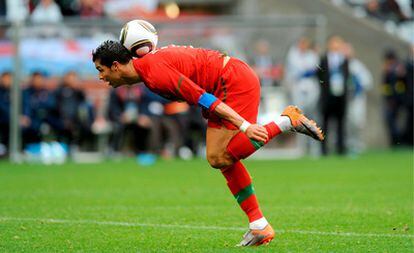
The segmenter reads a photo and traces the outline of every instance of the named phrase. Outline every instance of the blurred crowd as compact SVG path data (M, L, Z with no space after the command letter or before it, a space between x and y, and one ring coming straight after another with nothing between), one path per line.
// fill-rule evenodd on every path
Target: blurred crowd
M386 31L408 41L409 42L414 43L414 39L412 33L414 26L413 12L414 8L414 0L330 0L335 4L340 6L345 3L349 6L353 8L356 17L370 18L379 21L383 24Z
M162 156L175 156L186 157L203 153L206 124L198 108L190 107L186 104L166 100L148 90L143 85L127 86L111 90L94 80L96 86L102 90L91 89L85 80L81 80L75 71L69 71L59 80L42 72L33 72L23 86L22 99L22 114L19 121L22 132L23 146L44 141L55 140L77 149L92 150L96 149L97 139L103 135L109 137L107 152L132 153L149 153ZM299 106L308 116L317 120L329 138L321 145L299 136L309 154L315 155L332 153L332 148L339 154L361 153L365 147L363 132L369 130L367 106L367 92L380 84L374 84L372 75L366 66L356 56L352 45L337 35L328 38L326 52L320 52L308 37L301 37L289 49L284 61L275 59L269 51L269 42L263 39L257 40L254 53L247 60L259 76L263 87L279 87L286 91L287 102ZM413 145L413 65L412 54L406 59L401 59L393 49L387 49L384 53L381 86L383 101L384 123L391 146ZM9 143L10 105L10 87L12 83L12 72L3 72L0 79L0 141L6 148Z
M404 144L412 146L413 144L413 75L413 64L414 46L412 46L411 50L406 59L401 59L393 49L388 49L384 52L383 59L382 93L384 100L384 114L387 127L390 144L395 147L399 145Z
M254 54L249 61L259 76L263 87L283 87L288 97L288 103L296 105L303 110L305 114L319 122L328 139L320 145L303 136L297 136L306 148L308 154L317 156L321 154L326 155L334 152L341 155L346 154L360 154L366 147L363 132L369 130L369 124L368 119L377 117L368 114L368 92L374 88L381 91L382 99L382 115L386 138L390 146L394 147L413 146L413 53L407 53L406 58L400 59L396 52L390 48L384 50L382 76L380 77L381 83L374 83L374 78L365 64L358 58L352 45L340 36L334 35L328 38L325 51L316 47L309 37L301 37L288 50L285 61L272 57L269 48L269 42L261 39L257 41Z
M366 2L364 7L367 13L370 17L376 18L383 21L392 21L396 23L401 23L407 21L412 20L412 10L414 6L412 1L383 0L370 0Z
M174 2L168 3L163 3L158 0L16 0L12 1L4 0L0 0L0 17L5 17L9 19L13 19L15 15L21 15L18 18L28 19L34 23L56 23L61 21L65 18L77 18L86 19L104 17L113 17L125 19L135 18L138 16L144 19L167 16L172 16L165 12L175 6Z
M383 102L383 117L389 143L392 147L413 146L413 51L404 59L400 59L393 49L384 50L381 84L374 84L372 75L366 66L358 59L351 44L339 36L335 35L328 38L326 51L321 53L313 47L311 41L305 37L300 38L296 44L288 52L286 63L286 86L292 103L303 109L305 113L321 122L322 129L328 137L322 144L322 155L328 154L333 146L338 154L357 154L365 149L363 131L369 130L367 106L367 92L373 88L381 86ZM310 152L315 150L315 143L309 144Z
M68 71L56 85L54 79L41 72L32 73L22 92L22 114L19 120L24 148L31 144L46 141L56 141L67 144L71 149L96 150L97 138L102 135L109 135L109 146L107 151L112 153L117 152L137 154L147 152L158 155L167 156L180 156L187 157L198 153L204 142L204 131L205 125L200 113L197 108L191 108L185 103L172 102L164 99L148 90L142 85L126 86L111 90L104 88L107 95L105 100L95 100L90 95L97 92L93 89L89 91L85 88L86 83L80 80L76 72ZM3 72L0 79L0 131L0 143L6 147L9 143L10 107L10 89L12 81L12 72Z
M302 136L297 136L308 153L314 155L327 154L335 152L339 154L357 154L365 150L364 131L369 131L370 117L367 106L368 92L381 86L383 122L390 147L413 146L413 53L401 57L391 48L384 50L381 83L375 83L369 70L356 54L351 44L339 36L330 36L325 50L316 47L310 37L301 37L286 50L269 39L253 37L241 30L221 27L203 31L169 30L164 32L164 43L179 43L184 38L204 47L217 49L248 62L258 75L265 94L265 89L275 87L285 92L287 103L297 105L310 117L319 122L328 137L322 145ZM106 151L114 153L148 153L168 157L173 156L188 157L204 152L205 122L198 108L189 107L185 104L167 101L140 85L109 90L96 81L82 79L80 71L68 71L62 76L50 76L44 71L31 71L29 78L22 83L22 114L19 120L24 149L32 143L55 141L67 144L70 150L97 150L101 140L108 144ZM21 4L18 14L35 23L60 23L66 18L86 19L103 17L142 18L152 18L167 14L168 3L157 0L28 0L14 1L0 0L0 18L9 16L7 3ZM360 16L374 18L387 26L405 27L413 22L413 0L332 0L334 4L352 6ZM5 71L0 76L0 156L8 150L10 117L10 89L14 73ZM64 38L73 36L68 31L52 25L51 27L37 26L40 37L56 36L56 31L65 33ZM292 41L295 34L285 40ZM69 44L75 48L80 45ZM202 13L208 10L200 8Z

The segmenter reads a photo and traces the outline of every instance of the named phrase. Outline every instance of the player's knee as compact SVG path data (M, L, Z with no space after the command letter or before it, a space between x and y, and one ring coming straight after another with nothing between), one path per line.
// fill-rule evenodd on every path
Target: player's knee
M214 168L219 169L229 166L234 163L233 160L225 155L211 154L207 154L207 159L210 165Z

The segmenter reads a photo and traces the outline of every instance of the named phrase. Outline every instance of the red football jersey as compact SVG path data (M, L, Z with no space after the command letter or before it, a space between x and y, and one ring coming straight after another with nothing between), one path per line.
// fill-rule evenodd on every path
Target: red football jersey
M141 58L134 59L133 62L135 68L141 79L148 88L154 92L162 96L172 100L185 101L192 105L197 104L201 95L206 92L214 94L222 87L219 81L223 68L223 63L224 55L218 51L187 46L179 46L171 45L171 46L160 48L148 54Z

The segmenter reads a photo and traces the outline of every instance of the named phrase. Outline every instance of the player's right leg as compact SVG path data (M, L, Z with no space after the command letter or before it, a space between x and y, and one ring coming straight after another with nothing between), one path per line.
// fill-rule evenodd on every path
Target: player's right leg
M256 123L257 119L259 103L260 103L260 85L259 80L252 69L244 63L238 60L232 60L226 65L227 69L222 76L223 80L222 85L226 87L225 93L216 95L221 98L225 98L225 103L229 106L250 123ZM293 106L288 106L284 111L281 116L277 117L274 121L264 125L268 133L268 141L283 132L290 131L298 132L312 137L318 140L322 141L324 137L321 131L314 121L307 119L299 109ZM266 143L249 139L243 132L238 132L229 142L226 151L233 157L233 161L237 161L246 158L266 144ZM209 118L209 126L214 122L218 122L228 129L236 129L228 121Z
M324 136L320 128L320 127L317 126L316 122L307 118L298 107L290 105L290 106L286 107L283 112L281 116L287 116L289 119L291 124L290 131L301 133L309 136L315 139L316 140L322 141L324 140Z
M295 106L288 106L276 120L264 125L268 133L268 141L269 141L281 133L286 131L297 132L311 137L322 142L324 140L324 136L321 130L314 121L309 119L302 113L300 109ZM231 139L227 147L227 152L232 156L235 161L246 158L248 157L267 143L263 142L259 142L249 139L244 133L240 132Z

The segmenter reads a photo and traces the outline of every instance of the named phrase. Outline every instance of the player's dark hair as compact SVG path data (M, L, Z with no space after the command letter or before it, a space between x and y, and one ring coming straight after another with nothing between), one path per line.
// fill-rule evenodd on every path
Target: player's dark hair
M100 44L96 49L92 51L93 61L99 60L102 65L109 67L111 67L114 61L116 61L122 64L125 64L129 62L132 58L132 56L130 52L120 43L116 41L108 40Z

